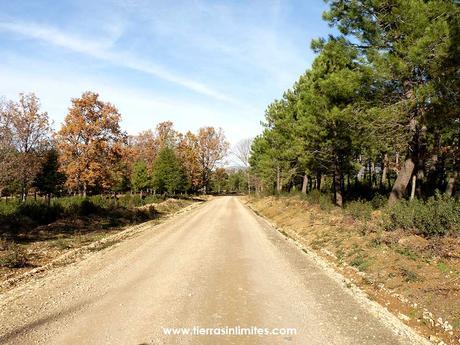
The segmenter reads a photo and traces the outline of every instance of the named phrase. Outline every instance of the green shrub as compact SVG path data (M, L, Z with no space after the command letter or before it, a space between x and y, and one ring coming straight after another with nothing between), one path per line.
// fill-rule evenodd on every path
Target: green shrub
M302 199L306 200L308 203L315 204L319 205L321 209L328 212L332 210L334 208L334 204L333 204L331 195L328 193L321 193L321 192L317 190L313 190L306 194L301 194Z
M409 283L412 282L416 282L424 279L420 276L415 272L412 271L408 269L402 268L401 270L401 274L405 281Z
M164 201L164 198L160 196L156 195L149 195L145 197L143 201L144 205L155 203L160 203L158 202Z
M450 233L460 233L460 201L454 199L446 195L437 193L435 196L430 198L426 201L415 199L411 201L404 200L399 202L393 206L386 209L386 229L391 230L400 229L412 231L425 236L429 236L444 235Z
M5 216L7 216L15 214L19 205L18 201L16 200L11 200L5 201L4 199L0 199L0 215Z
M364 256L360 254L359 254L353 258L350 262L350 265L357 268L360 271L365 271L369 268L370 264L370 263L369 259Z
M357 200L359 201L354 201L347 203L345 208L345 212L357 220L370 220L373 209L373 208L370 202L363 201L361 200Z
M40 201L26 201L18 206L16 213L20 216L29 218L33 221L39 224L46 224L54 221L59 218L59 217L62 212L62 208L58 205L54 204L49 206L46 202Z
M16 245L11 245L7 250L5 254L1 257L0 258L0 266L2 267L15 268L19 268L24 267L28 265L28 262L27 257L24 251L20 246Z
M372 199L370 202L372 207L374 210L382 208L386 206L388 201L388 198L385 196L377 193Z
M161 197L149 195L142 199L137 193L136 195L126 194L117 199L106 195L96 195L87 197L77 196L70 196L57 198L53 198L50 203L43 199L34 200L30 199L21 204L17 199L6 200L0 200L0 233L9 234L13 234L25 230L32 229L36 226L51 223L61 218L81 216L85 217L90 216L95 216L110 219L104 226L109 227L129 222L132 223L149 220L155 218L159 213L152 207L145 208L141 210L136 208L140 206L159 202Z
M101 207L95 204L92 200L86 199L81 202L81 203L78 210L78 214L82 216L87 216L98 213L101 209Z

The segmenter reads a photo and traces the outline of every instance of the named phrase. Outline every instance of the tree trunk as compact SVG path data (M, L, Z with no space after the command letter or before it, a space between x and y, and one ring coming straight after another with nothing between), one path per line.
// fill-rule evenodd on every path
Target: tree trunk
M383 187L386 180L387 180L388 164L388 155L389 154L385 153L383 158L382 165L382 172L380 184L382 188Z
M410 200L413 200L415 196L416 187L417 183L416 184L417 178L416 174L415 173L412 177L412 182L411 191Z
M370 163L370 185L373 186L376 184L376 174L375 163L376 162L372 161Z
M276 186L277 193L280 193L281 189L281 185L280 168L278 164L277 169Z
M458 173L456 170L455 172L451 173L448 180L445 192L447 195L452 196L455 194L457 185Z
M307 174L304 174L303 179L302 189L302 193L306 194L307 190L308 181L308 177Z
M21 201L24 202L26 201L27 195L25 185L23 185L21 189Z
M321 185L322 175L321 173L317 173L316 178L316 188L319 192L321 189Z
M419 165L419 167L416 174L416 178L418 181L418 183L416 185L416 193L417 197L421 198L422 196L422 183L424 179L425 175L423 165Z
M398 200L403 197L405 192L413 173L415 165L412 157L408 157L405 161L398 174L389 197L389 203L394 204Z
M87 195L87 185L85 182L83 185L83 197L86 197Z
M247 176L247 182L248 194L250 195L251 190L250 187L250 174L249 169L248 167Z
M342 176L338 170L339 169L335 169L333 176L333 182L334 202L336 206L342 207L343 205L342 183Z

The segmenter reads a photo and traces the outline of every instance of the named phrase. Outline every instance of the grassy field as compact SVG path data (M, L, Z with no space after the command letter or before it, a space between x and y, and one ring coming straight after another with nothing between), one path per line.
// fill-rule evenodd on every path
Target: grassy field
M369 205L354 205L348 209L331 208L327 203L312 202L298 196L280 197L250 198L245 200L250 207L273 222L287 236L295 238L308 248L314 251L330 262L340 271L367 292L369 296L390 309L404 321L424 333L443 340L448 343L457 344L460 336L460 239L457 224L446 223L449 228L436 229L438 220L435 213L425 214L426 210L414 213L412 205L399 205L406 210L389 210L382 208L375 210ZM414 227L414 219L420 219L429 215L431 223L421 230ZM406 219L406 226L398 225L399 219ZM444 206L448 211L452 213L452 207ZM454 212L451 219L460 215ZM426 231L426 229L435 229L438 231ZM400 213L409 214L404 218ZM427 208L432 205L422 205Z

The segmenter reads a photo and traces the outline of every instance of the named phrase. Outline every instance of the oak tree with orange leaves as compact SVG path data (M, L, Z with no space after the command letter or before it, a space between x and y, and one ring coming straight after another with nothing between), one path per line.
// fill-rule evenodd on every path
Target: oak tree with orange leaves
M49 147L51 131L48 114L40 111L40 102L37 96L33 93L27 94L20 93L18 102L9 102L3 101L0 107L0 157L2 162L0 172L0 179L3 183L10 186L15 185L20 189L22 202L26 199L28 191L41 168L43 164L46 152Z
M195 192L200 188L201 180L201 170L198 153L197 146L198 148L198 140L196 135L189 131L186 133L181 135L176 149L178 157L183 165L187 178L189 186L190 186L192 191Z
M219 162L221 162L228 152L229 144L226 140L222 128L216 129L213 127L204 127L199 129L197 136L197 149L198 161L200 166L201 184L204 193L206 194L208 190L211 174Z
M77 192L85 196L89 189L98 190L108 190L115 182L117 173L116 166L122 155L123 143L126 137L119 124L121 116L116 107L110 103L101 101L98 94L93 92L84 92L81 97L72 99L72 105L62 127L56 136L56 142L60 155L61 171L67 175L66 185L73 193Z

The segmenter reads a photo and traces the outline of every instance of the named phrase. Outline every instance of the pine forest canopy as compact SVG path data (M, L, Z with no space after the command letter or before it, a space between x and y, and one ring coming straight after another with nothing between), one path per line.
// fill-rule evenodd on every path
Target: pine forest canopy
M452 195L458 190L457 182L460 165L459 69L460 49L460 17L459 4L452 0L329 0L329 10L322 15L330 25L338 30L339 34L314 40L311 45L318 54L312 65L280 99L273 102L266 110L263 134L259 135L252 144L251 169L256 176L259 190L319 189L330 186L335 203L341 206L346 197L369 197L369 189L388 195L391 203L407 195L410 186L410 198L430 196L438 189ZM327 186L322 186L320 181L331 181Z

